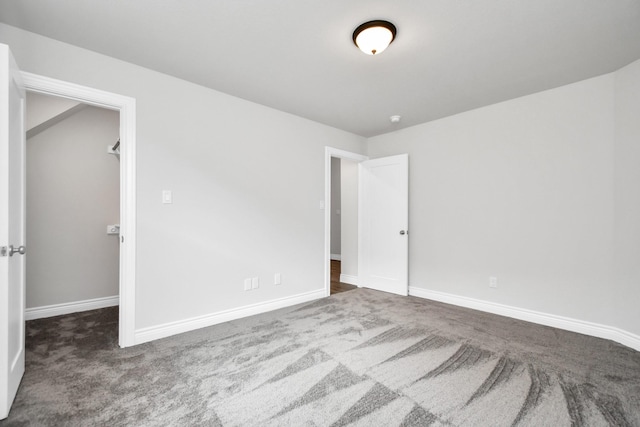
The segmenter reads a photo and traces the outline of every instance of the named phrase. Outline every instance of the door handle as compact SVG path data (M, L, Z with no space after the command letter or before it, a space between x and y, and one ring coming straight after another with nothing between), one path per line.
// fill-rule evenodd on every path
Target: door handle
M17 253L21 255L23 255L26 253L26 249L25 246L20 246L16 248L15 249L13 245L10 245L8 249L8 254L10 257Z

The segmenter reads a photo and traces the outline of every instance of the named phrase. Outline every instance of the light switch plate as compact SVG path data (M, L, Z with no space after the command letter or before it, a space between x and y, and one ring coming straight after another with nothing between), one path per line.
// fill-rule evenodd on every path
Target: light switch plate
M172 191L170 190L163 190L162 193L162 203L165 204L172 204Z

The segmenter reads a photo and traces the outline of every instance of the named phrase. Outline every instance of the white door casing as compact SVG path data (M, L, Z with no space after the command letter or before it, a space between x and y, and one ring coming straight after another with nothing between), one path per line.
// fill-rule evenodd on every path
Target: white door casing
M25 255L22 247L25 243L25 132L24 128L25 106L25 93L20 73L8 47L0 43L0 246L2 250L0 254L0 420L7 417L25 369Z
M408 153L365 161L359 164L359 237L358 241L359 253L359 286L402 295L408 295Z
M137 344L135 327L136 263L136 100L133 98L80 85L30 73L22 72L22 76L26 90L32 92L75 100L93 106L119 111L120 115L120 254L119 262L120 268L119 280L120 284L119 297L119 347L127 347Z

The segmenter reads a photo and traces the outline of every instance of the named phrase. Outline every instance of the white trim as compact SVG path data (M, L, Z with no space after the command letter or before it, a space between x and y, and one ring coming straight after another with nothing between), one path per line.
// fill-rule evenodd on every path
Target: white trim
M344 274L340 274L340 282L348 284L350 284L358 286L358 277L356 276L348 275Z
M324 289L314 291L264 302L210 314L168 323L162 325L143 328L136 331L135 338L135 343L139 344L206 327L246 317L263 313L298 304L315 300L324 297Z
M325 285L324 290L324 296L330 296L330 284L331 280L330 273L330 248L331 226L331 158L333 157L350 160L355 162L359 162L370 159L368 156L350 152L327 146L325 148L325 197L324 206L325 204L324 214L325 224L324 229L325 233L324 264L324 268L325 276L324 281Z
M80 301L30 308L25 309L25 320L32 320L44 318L91 310L115 306L119 305L119 297L117 296L106 297Z
M120 270L119 281L120 285L119 294L120 301L119 320L119 347L127 347L135 344L135 299L136 291L135 287L136 269L136 99L38 75L22 72L25 88L29 91L71 99L87 104L120 112L120 234L124 239L120 245Z
M330 256L331 260L340 261L341 261L341 254L330 254Z
M595 323L561 316L501 304L457 295L410 286L409 291L410 295L472 309L513 318L552 327L614 341L634 349L640 351L640 336L631 333L615 327Z

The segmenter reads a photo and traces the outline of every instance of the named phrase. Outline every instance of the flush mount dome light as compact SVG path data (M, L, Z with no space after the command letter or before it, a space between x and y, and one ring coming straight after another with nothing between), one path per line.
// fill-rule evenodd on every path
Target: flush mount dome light
M397 30L393 24L387 21L381 20L374 20L362 24L356 28L353 34L353 40L356 46L364 53L370 55L375 55L380 53L385 50L388 46L395 38Z

